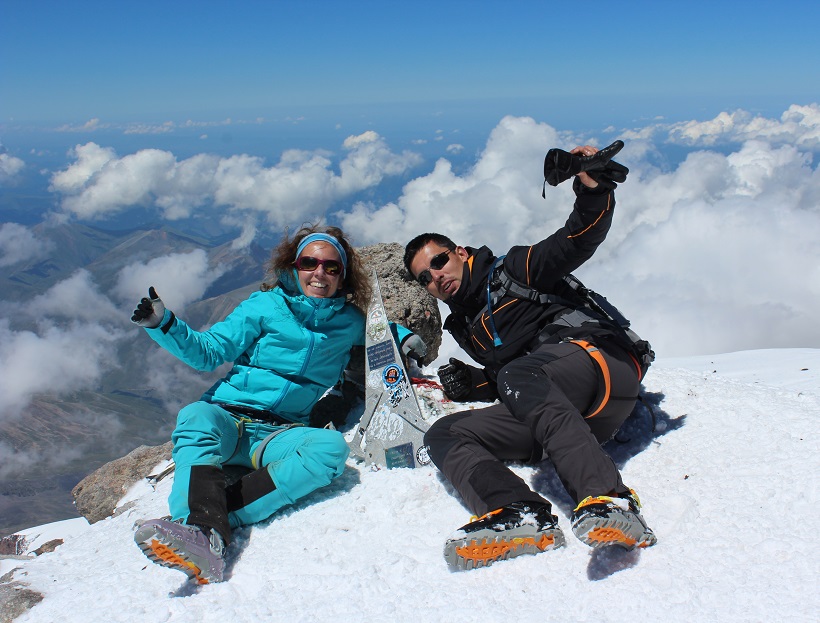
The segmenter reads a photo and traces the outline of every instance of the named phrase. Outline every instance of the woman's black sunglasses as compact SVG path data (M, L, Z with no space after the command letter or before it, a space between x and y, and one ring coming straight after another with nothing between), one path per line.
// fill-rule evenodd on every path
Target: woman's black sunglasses
M430 270L441 270L449 261L449 255L452 250L446 250L436 255L431 259L429 268L422 271L416 278L419 284L426 288L433 280Z
M296 268L301 271L313 271L317 269L319 265L322 265L325 273L331 276L340 275L343 269L342 263L340 261L332 259L321 259L310 256L301 256L295 260L295 264Z

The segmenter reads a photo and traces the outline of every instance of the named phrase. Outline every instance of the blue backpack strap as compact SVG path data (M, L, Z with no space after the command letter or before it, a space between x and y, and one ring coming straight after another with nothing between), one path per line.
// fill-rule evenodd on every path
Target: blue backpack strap
M495 327L493 317L493 311L491 287L496 267L503 259L506 255L502 255L495 260L489 272L487 282L487 304L489 324L492 333L494 346L497 347L502 345L502 341L499 336Z

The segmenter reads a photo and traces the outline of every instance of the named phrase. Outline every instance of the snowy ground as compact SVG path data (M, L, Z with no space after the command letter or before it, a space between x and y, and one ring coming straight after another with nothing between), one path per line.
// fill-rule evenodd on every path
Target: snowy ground
M651 433L648 411L640 410L621 433L622 443L608 445L627 482L641 495L646 519L659 538L657 546L637 552L594 552L573 538L568 524L572 506L549 465L514 468L552 501L568 538L568 547L534 556L525 556L470 572L450 573L441 555L446 536L470 517L434 468L372 472L350 459L346 473L330 486L265 523L238 531L229 557L227 582L216 585L193 587L182 574L150 563L131 540L134 521L167 514L168 478L154 491L142 484L129 493L138 503L122 515L88 526L80 519L27 530L40 543L60 535L67 541L55 551L31 560L0 560L0 575L16 568L12 577L46 596L17 622L76 622L345 621L467 622L472 621L671 621L818 621L820 566L811 545L818 530L818 435L820 415L820 349L758 351L658 361L644 383L657 417L657 432Z

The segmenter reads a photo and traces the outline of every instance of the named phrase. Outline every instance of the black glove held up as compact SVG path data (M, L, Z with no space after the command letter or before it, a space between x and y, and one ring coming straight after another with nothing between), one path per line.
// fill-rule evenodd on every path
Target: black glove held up
M455 401L460 401L465 399L470 393L472 389L472 377L469 366L454 358L449 358L449 364L439 367L437 372L445 394L448 399Z
M579 156L560 149L553 148L548 151L544 163L544 175L546 183L555 186L581 172L586 172L594 179L607 188L615 188L615 184L625 181L628 168L610 160L624 147L623 141L617 140L610 145L600 150L592 156Z
M612 190L616 188L617 184L625 181L628 172L628 168L614 161L610 161L605 168L599 171L591 170L587 172L589 176L597 182L603 187Z

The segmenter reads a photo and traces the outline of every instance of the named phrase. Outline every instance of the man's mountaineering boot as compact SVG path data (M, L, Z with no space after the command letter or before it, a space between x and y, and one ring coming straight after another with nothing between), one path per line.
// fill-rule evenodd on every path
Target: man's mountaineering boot
M589 496L582 501L573 512L571 523L573 532L579 540L594 548L616 545L628 549L639 547L644 548L655 544L657 539L653 532L647 525L640 512L641 505L638 496L631 490L625 497L605 496Z
M515 502L488 513L461 527L445 542L444 557L451 570L465 570L487 566L498 560L503 560L525 554L535 554L565 545L565 539L549 504L532 502Z

